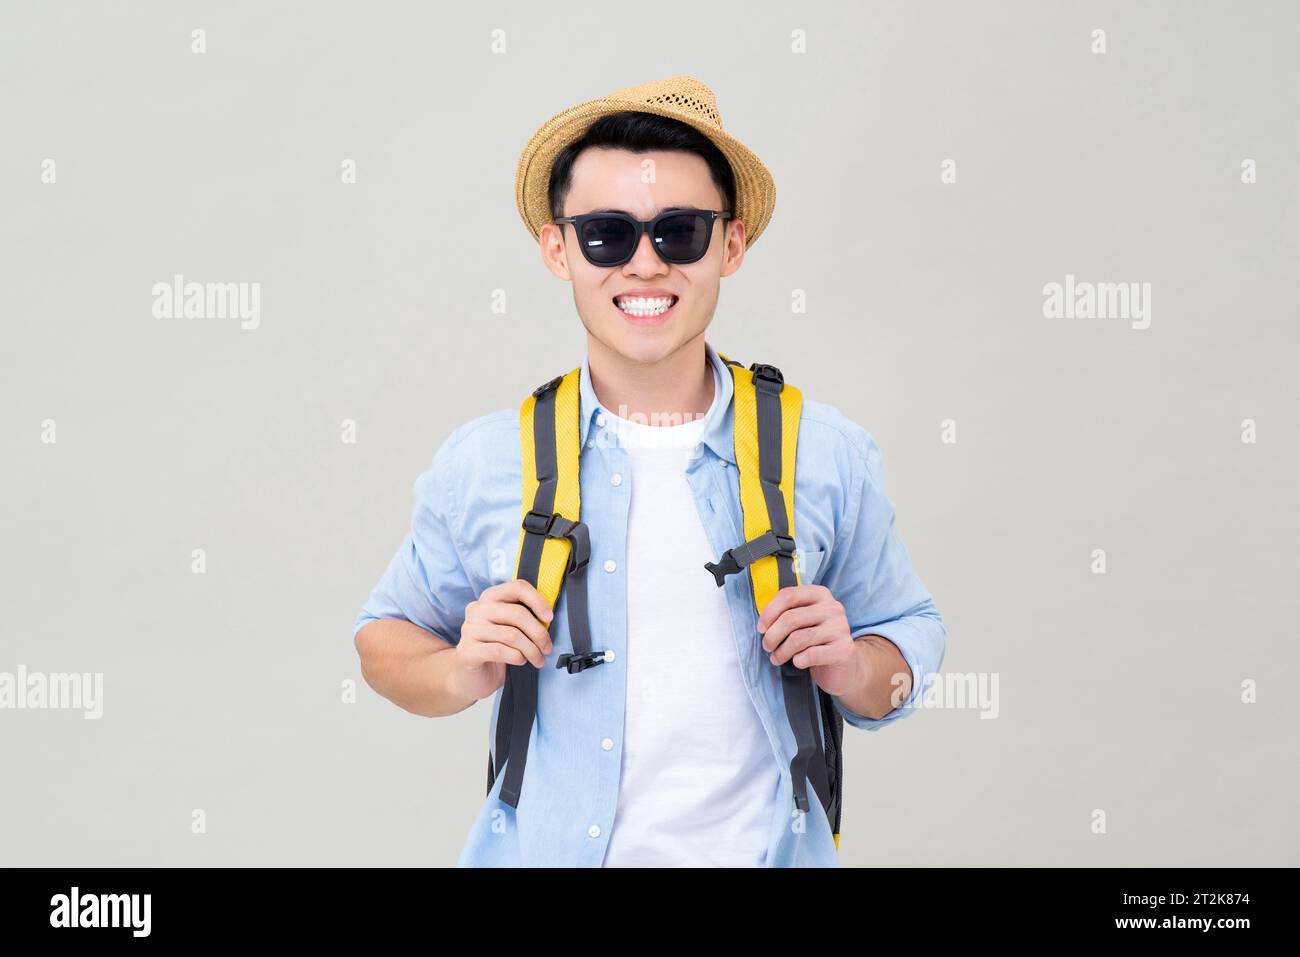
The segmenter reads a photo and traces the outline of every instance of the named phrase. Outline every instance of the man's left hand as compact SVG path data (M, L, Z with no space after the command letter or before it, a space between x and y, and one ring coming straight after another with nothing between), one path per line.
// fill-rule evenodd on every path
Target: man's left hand
M779 666L790 660L798 668L811 670L813 680L824 691L832 695L843 695L861 682L857 672L860 662L843 605L822 585L806 584L782 588L764 608L758 619L758 630L762 637L762 647L770 656L772 664Z

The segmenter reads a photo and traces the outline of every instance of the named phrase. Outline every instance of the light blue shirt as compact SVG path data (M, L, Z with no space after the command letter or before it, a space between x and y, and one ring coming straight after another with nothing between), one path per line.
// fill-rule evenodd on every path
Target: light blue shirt
M614 659L574 675L553 666L556 655L572 651L563 590L551 626L554 649L539 672L538 706L517 810L498 799L505 771L498 775L473 825L458 861L459 866L601 866L617 809L626 691L627 612L624 573L631 476L628 454L610 429L590 382L589 361L584 355L580 376L581 520L589 526L592 551L587 577L592 647L614 650ZM901 707L876 720L855 713L834 700L848 725L876 731L911 714L944 659L945 626L894 528L895 508L883 489L880 451L868 431L804 393L795 468L795 540L802 582L824 585L845 608L852 635L878 634L897 645L913 674L912 691ZM520 531L522 478L517 407L486 414L457 428L436 452L430 468L416 479L412 526L356 621L355 630L378 618L402 618L456 644L467 607L485 588L513 579ZM784 706L779 670L762 649L749 575L735 574L723 585L740 666L736 680L744 682L757 707L781 773L781 794L769 829L768 867L840 865L826 814L808 783L809 813L796 809L788 767L796 747ZM715 557L744 541L733 433L733 377L710 344L705 347L722 398L715 402L685 473ZM493 744L502 691L495 693L486 742ZM482 778L455 786L486 787L486 748ZM845 790L845 806L867 798Z

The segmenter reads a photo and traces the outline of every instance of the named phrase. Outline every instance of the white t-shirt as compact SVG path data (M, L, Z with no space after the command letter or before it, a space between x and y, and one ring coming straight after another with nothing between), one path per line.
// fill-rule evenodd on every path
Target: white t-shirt
M702 436L707 415L671 426L646 425L606 413L606 419L628 453L632 479L626 558L628 640L626 713L618 805L603 866L764 866L771 827L780 791L780 771L772 747L742 678L724 593L702 566L715 558L684 471ZM722 388L716 387L714 400L715 412Z

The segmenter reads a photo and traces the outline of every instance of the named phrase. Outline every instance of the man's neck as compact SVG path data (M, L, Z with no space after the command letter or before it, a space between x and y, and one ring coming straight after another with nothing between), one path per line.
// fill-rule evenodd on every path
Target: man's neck
M588 361L592 387L601 405L616 415L654 426L671 426L698 419L707 413L713 402L716 385L714 373L706 353L704 335L702 333L674 353L655 363L639 363L628 360L588 335Z

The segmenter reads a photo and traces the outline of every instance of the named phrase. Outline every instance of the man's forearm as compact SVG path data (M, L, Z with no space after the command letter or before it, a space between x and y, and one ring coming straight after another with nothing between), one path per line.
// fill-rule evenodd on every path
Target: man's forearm
M894 710L894 701L904 702L910 693L912 677L910 668L897 646L889 640L880 635L862 635L855 638L859 678L854 688L838 697L842 704L851 711L872 719L881 719Z
M454 659L454 648L449 642L405 620L386 618L369 622L357 633L355 642L365 680L378 693L411 713L428 717L439 717L458 713L474 703L473 699L459 696L452 691L448 682Z

